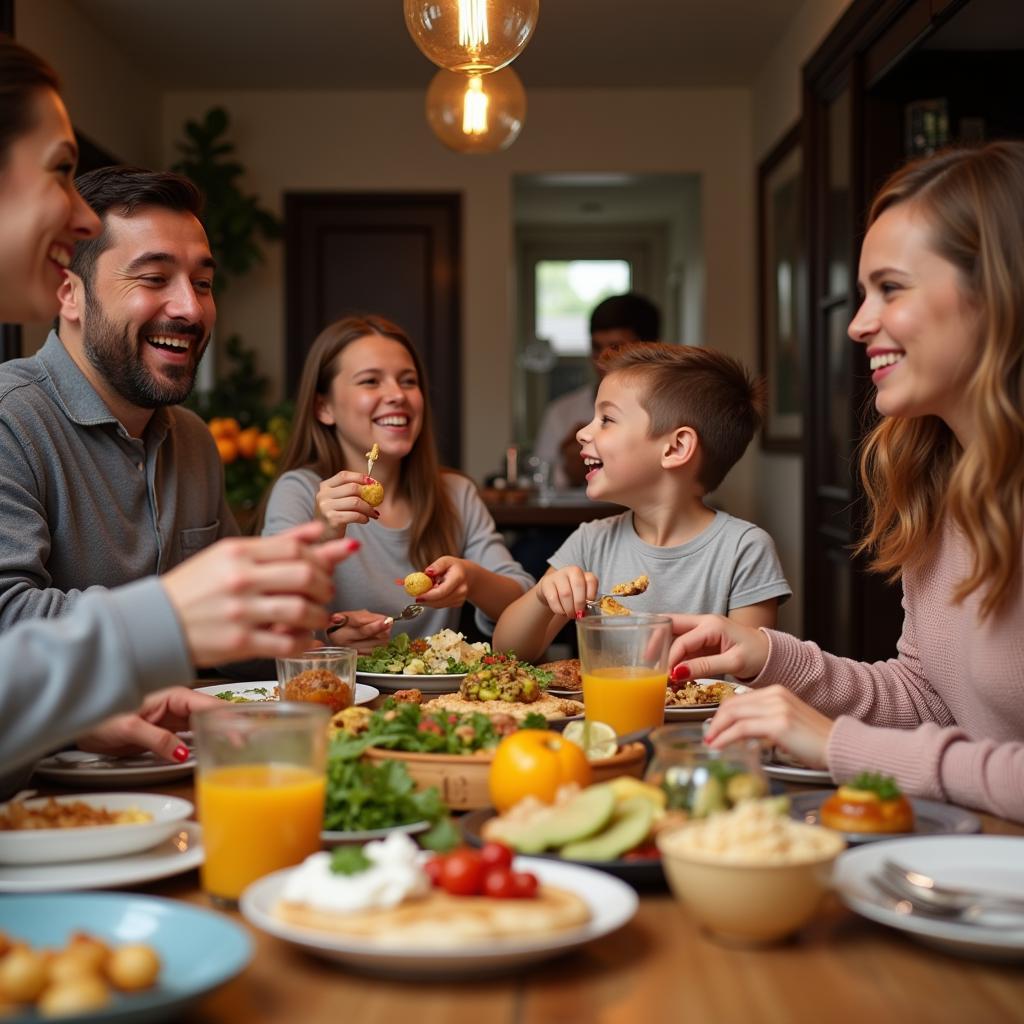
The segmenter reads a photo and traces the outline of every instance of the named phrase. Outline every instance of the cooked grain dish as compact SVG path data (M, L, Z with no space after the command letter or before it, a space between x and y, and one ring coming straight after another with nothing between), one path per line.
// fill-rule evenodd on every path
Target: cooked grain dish
M583 703L569 698L561 698L546 693L537 700L527 703L517 703L499 700L481 701L463 699L457 694L437 696L421 706L425 713L440 711L459 713L477 712L489 715L506 714L521 720L531 713L540 714L549 719L575 716L583 713Z
M714 705L735 695L735 689L731 684L724 682L719 682L703 685L692 682L674 689L670 687L666 689L665 707L670 708Z
M0 830L30 830L147 823L152 820L152 815L135 808L128 808L116 811L94 806L81 801L59 802L51 797L46 803L30 808L22 801L12 801L0 815Z

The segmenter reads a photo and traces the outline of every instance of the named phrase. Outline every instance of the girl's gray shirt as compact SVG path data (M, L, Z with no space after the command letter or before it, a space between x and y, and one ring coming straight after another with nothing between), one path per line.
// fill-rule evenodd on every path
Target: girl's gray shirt
M345 536L360 541L360 549L334 570L336 593L330 609L334 611L365 609L385 615L395 615L412 600L394 581L426 567L412 564L409 555L410 527L392 529L373 521L347 526ZM536 581L513 559L472 481L457 473L443 472L443 480L454 505L460 526L458 550L445 553L470 560L493 572L520 581L524 592ZM315 499L321 480L312 469L287 471L274 485L269 499L263 535L273 535L316 517ZM458 629L460 608L427 609L417 618L394 623L392 635L405 631L413 636L427 636L445 628ZM476 626L487 636L492 635L495 624L477 608L475 618Z

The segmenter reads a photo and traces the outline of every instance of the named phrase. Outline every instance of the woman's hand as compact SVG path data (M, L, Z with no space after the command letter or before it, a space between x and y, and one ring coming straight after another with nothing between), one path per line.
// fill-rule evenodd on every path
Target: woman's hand
M117 756L151 750L167 761L185 762L189 755L189 750L177 735L177 731L188 729L190 714L194 711L223 706L223 702L213 696L197 693L185 687L174 687L147 694L138 713L120 715L107 719L91 732L79 738L78 745L83 750Z
M331 643L338 646L352 647L363 655L386 643L390 637L393 618L363 609L350 611L333 613L326 630Z
M334 567L359 548L357 540L337 540L319 544L327 528L321 523L308 523L272 537L225 539L200 552L160 578L182 627L192 662L198 666L211 666L248 658L275 658L298 654L312 646L312 631L326 627L329 618L324 606L332 599L334 590L332 575Z
M582 617L586 610L586 602L597 597L599 581L593 573L586 572L577 566L567 566L546 573L535 586L534 592L539 602L557 616L563 616L571 619Z
M670 650L671 679L676 682L730 674L741 679L750 679L759 675L767 661L769 650L769 638L759 629L741 625L725 617L717 615L685 615L675 614L670 616L673 621L673 632L677 637Z
M370 518L376 519L380 518L380 512L360 497L359 490L363 485L371 483L372 479L363 474L344 470L321 482L316 497L316 506L319 516L333 528L337 537L343 536L348 525L352 523L367 524Z
M460 606L470 599L473 573L477 566L473 562L452 556L441 556L422 571L433 580L433 587L417 598L417 602L428 607L439 608Z
M827 746L834 722L808 705L783 686L774 685L724 702L709 724L704 739L712 748L721 748L733 742L750 738L767 740L811 768L827 768Z

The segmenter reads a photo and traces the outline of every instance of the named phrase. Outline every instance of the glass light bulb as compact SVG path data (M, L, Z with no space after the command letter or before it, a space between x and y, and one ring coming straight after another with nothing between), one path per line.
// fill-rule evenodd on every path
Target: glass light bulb
M466 74L489 74L506 66L522 52L535 29L539 13L540 0L404 0L404 12L407 27L416 45L432 62L445 69Z
M510 67L486 76L467 76L441 70L433 78L427 92L426 101L427 120L434 133L445 146L459 153L492 153L508 147L518 136L525 120L526 93L518 76Z

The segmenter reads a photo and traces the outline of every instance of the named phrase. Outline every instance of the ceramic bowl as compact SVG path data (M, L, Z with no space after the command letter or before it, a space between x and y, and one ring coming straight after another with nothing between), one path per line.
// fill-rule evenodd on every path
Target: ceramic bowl
M812 826L800 825L800 829L811 829L820 834L826 848L817 858L796 863L730 863L708 859L708 855L683 852L671 839L681 831L676 828L657 837L657 844L662 856L663 867L672 891L687 912L717 938L738 944L753 945L775 942L797 931L813 917L829 887L833 862L846 846L840 836Z
M489 807L491 803L488 788L488 777L493 757L493 751L467 755L425 754L370 748L364 756L374 762L396 759L404 762L411 777L419 789L436 786L448 807L453 810L473 810ZM591 762L594 782L605 782L622 775L642 776L646 751L642 743L632 743L621 749L612 757Z

